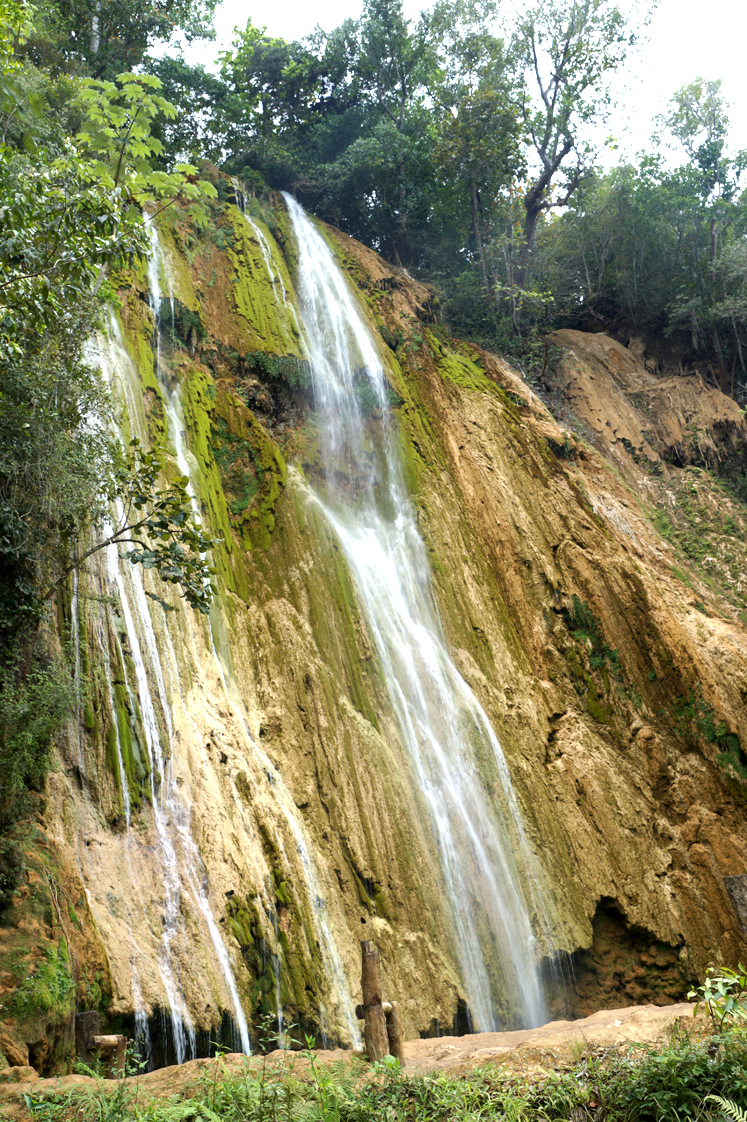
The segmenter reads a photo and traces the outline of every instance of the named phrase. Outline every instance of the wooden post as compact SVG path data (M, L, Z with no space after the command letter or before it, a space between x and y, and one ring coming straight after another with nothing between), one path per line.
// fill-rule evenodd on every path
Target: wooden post
M75 1022L76 1034L76 1056L90 1066L101 1060L102 1072L105 1078L122 1078L125 1072L127 1036L121 1035L101 1035L100 1030L100 1017L98 1012L91 1011L77 1014Z
M88 1065L94 1064L96 1058L91 1049L90 1044L94 1036L100 1034L100 1014L94 1010L77 1014L75 1020L76 1056Z
M389 1053L399 1061L401 1068L404 1068L405 1064L402 1029L398 1016L397 1007L397 1002L384 1003L389 1051Z
M362 970L361 981L365 1022L364 1039L370 1061L382 1060L388 1053L388 1041L386 1021L382 1001L379 961L379 953L371 941L365 940L361 942L362 958Z

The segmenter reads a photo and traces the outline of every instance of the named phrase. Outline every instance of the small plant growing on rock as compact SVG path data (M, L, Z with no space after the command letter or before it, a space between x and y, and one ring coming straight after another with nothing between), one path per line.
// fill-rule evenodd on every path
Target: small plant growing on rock
M709 968L704 985L688 992L688 999L696 999L694 1016L703 1004L711 1020L716 1033L722 1033L725 1028L747 1022L747 972L740 963L735 971L722 966L717 974L715 968Z

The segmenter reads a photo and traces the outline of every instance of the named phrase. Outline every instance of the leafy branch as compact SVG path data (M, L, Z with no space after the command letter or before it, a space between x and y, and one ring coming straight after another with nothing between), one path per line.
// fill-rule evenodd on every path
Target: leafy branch
M713 968L709 969L704 985L687 993L688 999L696 999L693 1015L696 1015L700 1007L704 1004L707 1013L711 1019L715 1033L722 1033L726 1023L747 1022L747 972L740 963L736 971L722 966L717 974Z
M131 545L122 556L145 569L153 569L162 581L180 586L183 598L193 608L207 615L215 591L210 578L216 573L205 558L209 550L221 543L222 539L212 539L204 534L191 508L187 477L182 475L160 489L157 483L164 466L162 451L158 445L149 450L144 449L136 438L130 442L123 475L124 485L118 496L121 512L117 526L102 540L93 545L75 560L48 589L43 599L48 600L72 571L79 568L91 556L111 546ZM168 611L173 607L156 595L149 594Z

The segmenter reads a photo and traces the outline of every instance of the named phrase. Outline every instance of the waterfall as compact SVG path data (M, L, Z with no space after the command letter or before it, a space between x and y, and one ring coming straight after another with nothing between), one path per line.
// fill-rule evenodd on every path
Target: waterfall
M276 839L290 869L300 869L327 981L335 1003L337 1024L344 1027L354 1045L360 1038L353 1001L327 914L327 890L307 838L301 816L281 775L250 733L239 691L219 651L230 654L227 642L216 641L226 632L220 608L214 605L207 620L191 621L186 633L191 636L193 627L202 627L219 685L221 701L226 703L244 734L244 747L258 777L265 781L273 797L275 817L286 823L293 844L290 858L281 836ZM244 1050L249 1051L247 1028L227 950L209 904L199 853L189 829L189 813L177 793L169 760L164 760L154 742L154 772L164 775L159 797L168 814L168 828L178 846L184 884L199 907L234 1006L234 1012ZM173 310L173 285L154 225L149 223L151 250L148 262L150 301L156 317L156 368L173 456L180 473L188 479L187 491L193 515L199 522L201 511L193 474L193 463L184 438L185 426L178 386L171 390L162 376L160 345L160 314L162 303L162 281ZM173 664L172 687L180 695L177 663L170 631L175 618L171 612L162 630L161 653L154 632L140 568L127 565L127 587L120 587L120 597L134 608L134 644L142 643L148 656L149 671L142 683L138 679L138 691L150 696L149 680L155 685L171 748L175 721L166 691L161 659L165 653ZM136 373L125 351L116 320L111 319L109 344L117 352L111 363L124 394L132 426L144 438L146 430L138 428L140 415ZM279 939L276 915L270 918L276 950L273 959L279 1035L283 1032L284 1017L281 1000ZM260 245L277 296L269 248L265 239ZM281 277L277 276L283 300L289 298ZM128 637L131 623L124 614ZM118 565L118 588L123 577ZM178 991L174 1008L178 1011ZM198 662L196 650L191 655Z
M120 561L115 545L107 548L107 579L116 590L135 673L135 683L125 681L133 710L140 714L150 768L149 781L153 823L158 841L163 892L158 970L170 1013L170 1029L177 1064L196 1055L196 1034L174 963L173 946L183 925L182 898L186 888L202 916L232 1004L243 1052L251 1052L247 1025L229 957L209 904L201 860L189 828L189 811L178 795L171 764L174 734L174 723L162 665L140 568ZM115 379L124 391L133 430L143 436L134 390L128 376L132 367L114 317L110 318L104 366L111 381ZM141 988L134 956L131 967L136 1022L140 1028L144 1022ZM117 736L117 753L129 839L130 797ZM151 684L155 684L169 755L164 754Z
M311 364L326 484L316 497L343 548L379 658L404 747L428 813L437 851L464 988L475 1029L541 1024L547 1018L538 972L538 945L527 913L538 908L538 872L525 833L506 761L489 719L450 657L431 590L426 552L408 499L390 411L384 370L371 336L327 244L300 206L285 194L299 250L298 281L302 321ZM381 424L364 424L364 408L373 402Z
M158 785L163 779L164 765L157 722L146 669L142 654L139 636L131 608L129 592L141 589L134 574L128 574L131 578L131 589L126 589L116 546L107 547L107 565L109 581L117 590L125 624L130 650L135 669L137 694L150 765L150 783L153 820L159 844L164 892L161 947L158 964L159 971L170 1009L173 1040L177 1064L195 1055L195 1033L182 991L175 974L172 959L172 945L176 937L181 916L181 886L173 835L159 800ZM125 683L132 698L132 684Z

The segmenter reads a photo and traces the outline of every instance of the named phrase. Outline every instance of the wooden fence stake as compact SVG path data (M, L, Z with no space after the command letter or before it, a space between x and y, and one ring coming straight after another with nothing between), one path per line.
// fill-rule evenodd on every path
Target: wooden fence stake
M389 1053L399 1061L401 1069L405 1067L402 1027L398 1017L397 1007L397 1002L384 1003L389 1051Z
M104 1078L111 1079L123 1078L125 1074L127 1037L123 1035L101 1035L100 1030L100 1014L94 1010L76 1014L75 1021L76 1043L76 1056L87 1064L94 1064L100 1060Z
M363 997L363 1008L365 1020L364 1039L370 1061L382 1060L388 1053L389 1047L386 1021L382 1003L379 956L378 950L371 941L365 940L361 942L362 960L362 969L361 982Z

